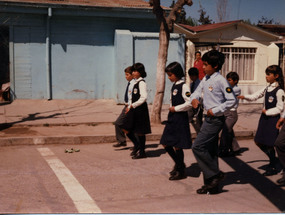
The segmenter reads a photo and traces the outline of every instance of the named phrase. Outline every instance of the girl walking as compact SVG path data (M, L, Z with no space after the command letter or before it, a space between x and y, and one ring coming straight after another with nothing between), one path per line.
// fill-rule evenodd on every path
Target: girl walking
M146 84L144 78L147 76L144 65L141 63L135 63L132 67L132 75L135 80L135 83L133 87L132 96L131 101L129 105L126 109L126 117L124 122L122 126L121 126L124 131L132 142L134 143L134 147L132 153L131 152L132 159L140 159L146 157L145 150L145 146L146 138L145 134L151 133L149 114L148 108L146 100L147 100L147 89Z
M161 138L160 144L162 144L166 151L173 160L175 164L174 168L170 173L169 180L179 180L185 178L185 171L184 154L183 149L187 149L191 148L192 143L190 130L189 126L188 115L188 110L191 106L189 101L190 93L189 86L185 84L183 80L181 80L184 76L183 70L181 66L178 62L173 62L166 67L165 71L167 74L170 81L174 83L171 90L171 104L169 110L168 119Z
M274 143L280 131L276 128L276 124L280 117L280 113L283 111L284 99L284 82L282 70L279 66L275 65L271 65L265 70L266 76L266 80L269 84L268 86L261 90L251 95L239 96L237 97L241 99L245 99L250 101L254 101L264 96L264 105L254 140L256 144L269 158L269 164L266 170L262 175L267 176L274 175L278 173L276 166L278 160L275 155Z

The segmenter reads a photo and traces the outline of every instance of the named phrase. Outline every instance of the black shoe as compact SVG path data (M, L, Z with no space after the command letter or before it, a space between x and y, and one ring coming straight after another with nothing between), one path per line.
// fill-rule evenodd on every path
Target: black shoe
M225 175L221 170L218 174L209 179L210 181L209 185L208 183L207 186L210 190L211 189L217 187L222 180L224 180L225 176Z
M279 172L275 169L277 168L271 167L269 168L261 175L266 176L270 176L275 175Z
M169 173L171 175L172 175L176 174L177 170L177 165L175 164L173 168Z
M113 147L118 147L127 146L126 142L121 142L123 143L118 143L113 145Z
M219 193L219 189L218 186L210 188L208 185L203 185L201 188L196 191L198 195L199 194L215 194Z
M285 178L283 175L283 177L277 180L278 185L283 186L285 186Z
M174 174L169 177L169 180L179 180L187 178L186 177L185 172L183 171L176 171Z
M175 165L173 168L169 173L171 175L177 174L176 173L178 170L178 168L176 164ZM186 166L184 162L182 168L185 169L186 167Z
M137 149L133 147L133 149L131 153L130 152L130 156L135 156L137 153L139 149Z
M144 153L140 153L140 152L136 154L131 158L134 159L139 159L146 158L146 154Z

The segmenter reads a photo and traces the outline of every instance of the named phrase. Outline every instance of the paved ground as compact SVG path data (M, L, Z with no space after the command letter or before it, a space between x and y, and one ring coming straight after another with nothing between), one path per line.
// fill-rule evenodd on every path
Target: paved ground
M196 194L196 189L200 188L203 180L202 175L191 150L184 150L187 178L179 181L168 181L169 173L173 166L173 162L157 141L148 141L146 151L147 159L131 160L129 147L117 149L113 148L110 143L94 144L66 145L58 144L39 146L32 145L0 147L0 182L1 186L0 199L0 214L14 213L90 213L94 212L109 213L217 213L278 213L285 212L285 187L277 187L276 182L280 175L267 177L261 176L268 161L266 157L251 140L238 140L244 151L241 156L219 159L220 169L226 173L226 177L222 184L222 193L214 195L202 195ZM80 152L70 153L65 153L64 149L72 147L80 150Z
M0 122L2 123L0 127L0 146L15 145L26 144L24 145L43 144L55 144L59 142L62 144L68 144L72 143L77 144L92 143L115 142L115 132L113 123L120 113L123 107L122 105L118 105L112 100L53 100L49 101L45 100L16 100L10 104L1 103L0 108ZM261 111L261 104L241 104L238 109L239 119L234 128L237 136L241 138L251 138L255 132ZM161 136L164 126L152 124L152 134L148 135L146 140L159 140ZM166 120L168 111L168 105L164 105L161 116L162 120ZM194 129L192 127L191 131L195 137ZM150 113L153 106L149 106Z

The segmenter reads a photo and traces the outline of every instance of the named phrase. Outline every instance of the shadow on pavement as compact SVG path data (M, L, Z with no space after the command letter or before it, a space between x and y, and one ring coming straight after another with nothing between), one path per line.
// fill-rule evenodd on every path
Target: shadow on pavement
M273 182L268 178L262 175L257 171L251 167L246 163L237 157L229 157L225 158L222 158L229 166L235 170L235 172L226 172L226 179L222 183L223 186L231 184L250 184L273 204L282 212L285 212L285 191L280 187ZM251 161L251 163L256 161Z

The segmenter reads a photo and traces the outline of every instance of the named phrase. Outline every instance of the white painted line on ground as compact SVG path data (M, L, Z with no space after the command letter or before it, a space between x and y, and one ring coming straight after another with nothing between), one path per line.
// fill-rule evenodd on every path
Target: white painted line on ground
M61 160L58 159L52 151L48 148L37 148L37 149L49 165L56 175L70 197L73 201L79 213L101 213L101 212L100 208L96 205L95 201L92 199L88 193L73 175L70 171L64 164Z

